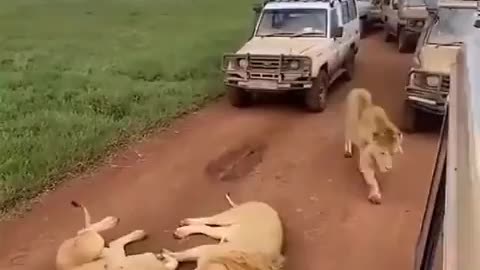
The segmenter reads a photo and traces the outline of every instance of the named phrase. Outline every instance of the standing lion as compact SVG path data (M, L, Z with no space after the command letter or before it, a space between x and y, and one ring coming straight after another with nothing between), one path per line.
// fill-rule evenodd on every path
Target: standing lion
M382 197L378 183L375 176L375 167L381 172L389 172L392 168L392 156L398 152L403 153L401 144L403 139L402 133L389 119L384 109L379 106L373 104L371 94L367 89L361 88L355 88L351 90L346 99L345 140L345 157L350 158L353 156L353 152L352 143L359 151L359 169L363 176L369 188L369 192L368 197L369 201L375 204L380 204Z

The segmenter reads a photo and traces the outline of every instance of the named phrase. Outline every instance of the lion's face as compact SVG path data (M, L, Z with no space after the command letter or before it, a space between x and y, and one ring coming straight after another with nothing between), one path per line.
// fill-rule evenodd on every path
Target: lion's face
M377 132L373 134L373 141L371 144L371 152L374 159L378 167L381 172L387 172L391 170L393 166L393 156L398 153L403 153L402 144L403 140L403 136L401 132L391 129L387 129L382 133Z
M393 156L391 150L390 152L388 148L386 148L374 143L371 147L371 152L374 159L377 165L379 170L384 173L389 171L392 169L393 165Z

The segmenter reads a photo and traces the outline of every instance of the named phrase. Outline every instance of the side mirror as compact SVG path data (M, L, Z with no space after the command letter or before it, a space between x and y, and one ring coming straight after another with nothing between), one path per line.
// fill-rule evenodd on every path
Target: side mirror
M253 10L257 15L261 13L262 9L262 5L260 4L256 4L253 6Z
M334 29L333 28L332 37L335 38L339 38L343 37L343 28L344 27L340 26L338 27Z

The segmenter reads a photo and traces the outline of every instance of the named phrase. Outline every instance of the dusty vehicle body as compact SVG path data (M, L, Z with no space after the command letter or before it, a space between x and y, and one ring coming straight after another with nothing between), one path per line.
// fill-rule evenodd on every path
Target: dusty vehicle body
M417 114L419 110L430 114L443 115L445 112L445 105L449 92L452 67L457 60L457 56L466 36L470 31L465 25L472 24L476 13L476 3L472 1L450 1L440 3L437 11L433 13L429 19L420 39L414 57L415 63L409 72L406 88L405 115L405 129L411 131L415 131L417 124Z
M449 97L442 127L436 163L433 173L432 184L415 255L415 270L475 270L480 269L480 258L478 254L480 250L480 166L479 146L480 130L480 79L477 72L480 68L480 9L477 16L473 15L467 23L462 26L465 31L465 39L456 56L456 60L450 71L451 79ZM438 9L442 8L441 2Z
M224 82L227 87L227 94L232 105L238 107L243 107L251 104L253 95L258 92L279 93L289 91L303 91L304 102L308 110L314 112L322 112L326 106L326 97L329 86L343 73L348 80L353 76L355 57L357 53L360 38L358 12L356 5L356 0L326 0L294 1L278 0L276 1L266 1L261 9L256 9L258 16L252 36L236 53L224 55L223 64L225 75Z
M387 43L397 38L398 48L399 52L410 52L414 50L415 46L425 24L428 14L424 0L382 0L382 19L384 23L384 38Z
M382 21L380 1L376 0L358 0L357 5L358 3L358 11L360 22L360 34L363 39L372 25L384 22Z

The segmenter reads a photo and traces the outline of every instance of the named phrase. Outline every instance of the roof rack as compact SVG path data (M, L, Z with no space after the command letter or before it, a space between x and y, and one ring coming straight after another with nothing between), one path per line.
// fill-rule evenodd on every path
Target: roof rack
M341 0L263 0L263 4L262 5L264 6L269 3L280 3L297 2L301 2L308 3L317 2L330 3L330 5L333 5L334 2L337 1L341 2Z

